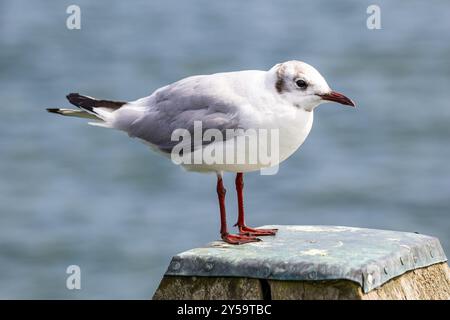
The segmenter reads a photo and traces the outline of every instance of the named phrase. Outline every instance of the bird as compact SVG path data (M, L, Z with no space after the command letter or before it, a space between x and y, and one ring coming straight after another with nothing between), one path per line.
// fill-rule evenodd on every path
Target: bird
M257 130L270 130L276 133L276 156L269 164L260 160L249 161L247 157L238 164L233 156L233 161L182 161L178 163L188 171L212 173L217 176L216 189L219 203L220 223L220 236L224 242L235 245L261 241L261 236L276 236L277 229L250 228L245 222L244 201L244 174L250 172L277 166L292 155L304 142L312 129L314 109L322 103L335 102L345 106L356 107L355 103L343 94L332 90L324 78L313 66L298 60L292 60L276 64L268 70L246 70L191 76L157 89L148 96L132 101L101 100L76 93L67 94L68 101L79 109L47 108L48 112L71 117L86 118L93 121L88 124L125 131L130 137L137 138L149 146L153 150L173 160L176 148L179 157L192 160L195 156L211 150L233 150L239 155L251 156L252 149L246 145L237 152L235 147L242 138L254 135ZM229 233L225 204L226 191L223 180L223 175L228 172L236 174L235 182L238 204L237 233ZM212 129L216 136L205 139L203 134ZM174 132L181 130L183 134L174 140ZM196 136L195 131L200 123L200 137ZM181 137L195 136L180 142ZM216 138L221 134L226 134L224 138Z

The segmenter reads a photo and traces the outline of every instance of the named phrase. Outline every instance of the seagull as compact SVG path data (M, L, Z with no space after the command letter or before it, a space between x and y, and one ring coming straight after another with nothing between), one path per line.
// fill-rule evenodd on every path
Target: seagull
M257 130L276 130L278 138L276 142L278 156L269 165L274 166L289 158L303 143L312 128L314 108L325 102L336 102L343 105L355 107L355 103L344 95L331 89L324 78L313 66L300 61L294 60L277 64L267 71L250 70L191 76L160 88L148 96L131 102L107 100L102 100L74 93L67 95L68 101L79 109L49 108L47 112L93 120L90 124L125 131L131 137L136 137L151 147L154 151L173 159L174 150L183 147L180 153L186 160L207 150L231 150L230 147L250 129ZM177 163L189 171L216 173L217 177L217 191L220 215L220 236L228 244L242 244L261 241L260 236L275 236L277 229L250 228L245 222L243 197L244 173L255 171L267 168L268 164L259 160L251 162L246 158L238 164L234 161L188 161ZM233 234L228 231L226 218L225 199L226 191L223 181L224 172L236 173L235 185L238 202L237 234ZM207 139L203 136L196 137L194 132L197 123L201 124L201 134L213 129L215 133L235 132L222 139ZM194 134L194 138L180 143L180 139L174 139L174 133L178 130L183 130L184 134ZM244 147L238 151L247 155L251 153L249 148Z

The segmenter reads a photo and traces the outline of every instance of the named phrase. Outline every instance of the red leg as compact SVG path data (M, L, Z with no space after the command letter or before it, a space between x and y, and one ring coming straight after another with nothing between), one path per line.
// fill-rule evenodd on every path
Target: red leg
M222 239L226 242L232 244L241 244L260 241L261 240L253 236L241 235L237 235L229 234L227 228L226 216L225 203L225 198L226 190L223 185L223 181L221 175L218 174L217 191L219 202L220 211L221 225L220 231Z
M253 236L258 236L275 235L278 229L256 229L246 226L245 221L244 213L243 196L243 189L244 185L243 178L243 173L237 173L235 182L236 186L237 195L238 203L238 220L235 226L238 226L240 234L244 235Z

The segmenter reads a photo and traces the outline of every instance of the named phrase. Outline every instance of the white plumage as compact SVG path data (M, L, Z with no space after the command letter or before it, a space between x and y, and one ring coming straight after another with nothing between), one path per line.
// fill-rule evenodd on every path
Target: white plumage
M73 93L67 96L70 102L82 110L56 109L48 109L48 111L64 115L97 119L92 124L123 131L147 143L155 150L171 158L178 153L191 162L179 161L188 170L204 172L218 172L217 190L219 199L221 218L221 235L223 240L232 244L240 244L260 240L255 236L275 235L276 229L254 229L245 225L243 203L243 173L277 165L295 152L304 142L312 127L314 109L320 104L327 101L334 101L345 105L354 106L353 102L342 94L332 91L325 80L316 69L305 63L298 61L289 61L276 65L267 71L254 70L203 75L189 77L158 89L152 95L130 102L99 100ZM235 235L228 233L225 209L225 191L222 178L224 172L236 172L236 189L238 193L238 222L239 234ZM211 161L205 155L217 155L222 153L223 157L218 161ZM261 154L269 155L270 161L265 161ZM256 137L257 144L247 143ZM262 132L266 133L266 140L262 139ZM197 130L199 122L202 128ZM180 131L184 134L176 136ZM252 157L257 152L258 157Z
M274 165L286 159L304 142L312 127L314 107L325 101L318 95L324 95L331 91L323 77L313 67L298 61L290 61L275 66L268 71L259 71L255 70L212 74L188 77L159 89L149 96L127 103L115 110L99 107L92 110L103 122L93 124L125 131L132 137L137 137L150 144L153 148L167 155L178 142L171 140L172 132L177 129L185 129L192 132L194 121L201 121L203 130L214 128L224 133L226 129L279 129L279 159L270 165ZM244 172L258 170L266 165L260 163L239 165L226 163L212 165L203 163L194 165L184 165L187 169L197 171L223 171ZM301 78L309 83L307 90L301 90L295 87L296 78ZM230 141L220 142L220 144L230 145ZM209 146L200 144L204 148Z

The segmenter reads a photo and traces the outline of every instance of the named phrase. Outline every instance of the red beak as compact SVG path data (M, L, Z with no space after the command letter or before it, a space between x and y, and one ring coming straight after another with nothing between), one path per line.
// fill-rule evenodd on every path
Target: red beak
M352 106L350 107L354 107L356 106L354 102L350 99L344 95L340 93L333 91L330 92L326 94L320 95L319 96L324 100L326 100L336 102L345 105Z

